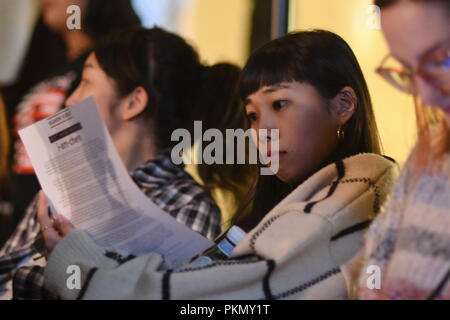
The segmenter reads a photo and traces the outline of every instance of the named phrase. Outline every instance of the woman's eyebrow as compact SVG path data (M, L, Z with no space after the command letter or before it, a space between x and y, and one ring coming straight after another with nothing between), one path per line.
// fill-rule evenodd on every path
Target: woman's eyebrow
M245 109L247 105L251 103L252 103L251 99L247 98L243 101L243 106Z
M274 85L273 85L264 90L263 89L263 94L269 94L281 89L286 89L290 88L290 86L286 84L276 84Z
M94 68L93 64L89 63L85 63L83 67L83 70L91 68Z
M445 46L450 40L450 38L443 41L439 41L435 44L431 46L426 50L419 55L420 58L424 58L423 57L428 55L432 53L437 50L441 49L441 48L445 47Z

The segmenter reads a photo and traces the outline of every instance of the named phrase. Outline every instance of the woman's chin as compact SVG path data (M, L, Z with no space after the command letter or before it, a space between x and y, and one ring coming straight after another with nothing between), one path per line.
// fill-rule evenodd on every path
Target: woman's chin
M278 171L278 173L276 175L278 179L285 183L292 185L297 185L298 183L298 182L302 180L299 176L293 173L283 171L281 168Z
M291 177L287 174L283 172L279 169L277 173L276 172L276 177L281 181L285 183L290 183Z

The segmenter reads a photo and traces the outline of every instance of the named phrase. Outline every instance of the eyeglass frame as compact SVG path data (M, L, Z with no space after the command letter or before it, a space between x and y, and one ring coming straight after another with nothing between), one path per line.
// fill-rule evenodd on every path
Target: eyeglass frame
M417 68L411 68L403 66L404 69L400 71L400 70L390 67L383 67L383 66L389 58L393 58L403 65L404 64L390 54L387 55L376 69L376 73L395 87L400 90L411 94L415 94L414 82L413 80L414 76L419 76L431 85L444 94L450 94L450 89L443 88L435 82L437 81L424 70L424 66L428 63L436 59L440 59L435 57L438 53L445 52L443 53L447 55L444 58L450 59L450 39L442 44L428 52L423 54L419 60L419 64ZM407 76L410 84L408 87L403 87L391 77L387 75L391 72L394 72L399 75L403 75Z

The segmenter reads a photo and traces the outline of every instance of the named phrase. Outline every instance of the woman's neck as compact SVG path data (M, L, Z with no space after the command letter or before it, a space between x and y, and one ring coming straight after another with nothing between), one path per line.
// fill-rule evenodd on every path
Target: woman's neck
M154 158L159 152L155 142L156 141L152 134L149 134L148 130L148 126L142 126L132 122L126 122L117 133L113 135L113 140L120 157L128 171L132 171L145 162Z

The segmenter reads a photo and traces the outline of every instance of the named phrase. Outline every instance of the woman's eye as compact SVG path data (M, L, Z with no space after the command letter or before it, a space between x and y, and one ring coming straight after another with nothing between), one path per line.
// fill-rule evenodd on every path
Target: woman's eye
M255 114L257 113L251 112L247 114L247 118L252 122L253 122L257 120L257 115Z
M450 69L450 57L447 57L449 58L439 60L435 60L427 62L424 66L425 68L429 70L438 69Z
M288 104L288 101L286 100L278 100L274 102L273 103L273 107L275 110L279 110L280 109Z

